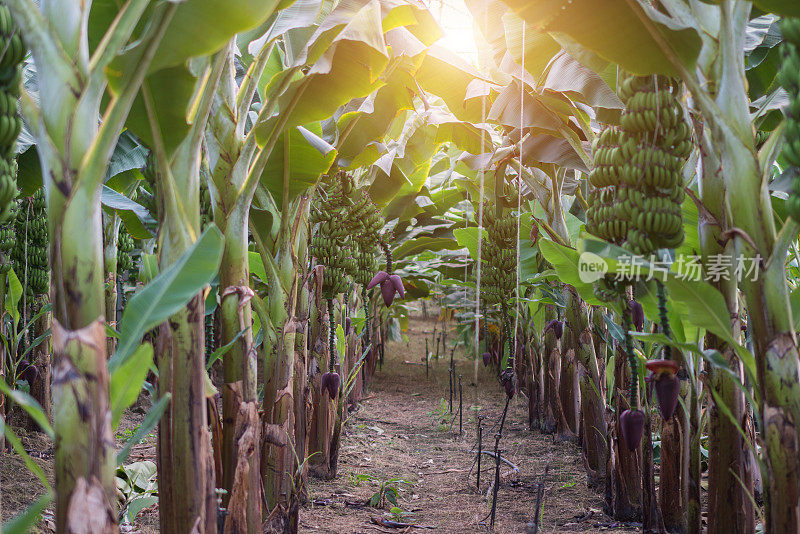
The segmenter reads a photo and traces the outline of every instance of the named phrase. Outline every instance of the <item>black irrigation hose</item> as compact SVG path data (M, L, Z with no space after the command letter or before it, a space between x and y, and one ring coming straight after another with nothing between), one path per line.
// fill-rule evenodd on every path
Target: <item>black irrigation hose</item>
M505 405L500 422L500 426L496 435L495 448L494 452L496 461L495 468L495 477L493 489L492 507L490 514L490 528L494 528L497 501L500 478L500 468L501 458L499 448L499 444L502 437L502 432L510 400L510 396L507 396Z
M482 451L482 417L478 416L477 420L478 430L477 453L477 466L476 487L479 493L480 491L480 473L481 467L480 467Z
M463 412L462 389L462 377L459 373L458 381L459 395L459 437L463 436L462 435L463 429L462 421L463 423Z
M450 393L449 410L451 414L452 412L453 399L455 391L455 370L453 356L455 346L451 351L449 370Z
M453 392L453 382L452 363L448 370L449 386L449 397L448 412L452 414Z

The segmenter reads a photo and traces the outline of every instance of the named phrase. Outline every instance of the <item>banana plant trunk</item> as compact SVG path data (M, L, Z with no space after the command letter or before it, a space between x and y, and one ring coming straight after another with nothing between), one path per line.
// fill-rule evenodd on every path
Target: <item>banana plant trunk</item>
M543 408L542 425L543 432L554 433L557 427L557 415L560 411L560 401L558 396L560 373L560 361L559 342L552 330L544 335L544 358L542 371L544 376L541 407ZM555 305L547 304L545 308L545 324L557 319L557 311Z
M160 484L160 495L171 494L159 505L163 531L182 533L203 532L208 533L216 531L216 509L215 478L211 438L207 423L207 409L205 383L204 301L201 293L192 298L186 307L163 324L160 330L159 380L166 380L172 395L170 417L161 421L159 433L164 433L163 447L159 448L160 475L172 485ZM163 530L168 525L174 530Z
M630 372L626 355L622 347L617 346L615 351L614 410L614 433L615 437L612 441L613 464L611 502L611 514L615 519L623 521L639 521L642 517L642 505L641 466L639 460L641 447L633 452L627 449L621 436L620 416L623 411L630 408L626 386L630 380Z
M316 476L326 479L336 478L342 420L347 399L343 395L345 384L348 374L348 368L345 361L337 361L334 371L339 373L342 385L336 399L332 399L321 390L318 397L321 401L318 407L320 411L316 414L317 420L316 450L319 454L313 465L313 471ZM341 324L342 314L336 319L325 318L328 323ZM329 347L323 358L326 370L330 358ZM330 335L329 326L323 330L326 336Z
M578 374L576 370L576 360L575 349L571 347L567 347L566 351L562 351L561 364L561 374L559 384L559 399L563 417L559 419L558 431L559 435L564 439L568 437L577 436L579 431L579 422L580 398L578 392ZM567 339L567 336L561 339Z
M789 219L779 235L776 229L768 183L765 176L771 161L762 166L755 145L743 53L752 3L742 0L723 0L720 4L719 68L714 72L719 77L713 81L719 92L712 98L699 85L694 74L683 67L683 75L712 130L714 151L719 161L729 213L736 216L736 231L725 238L733 242L736 259L753 262L757 276L745 276L739 281L748 309L748 327L752 335L762 424L761 435L766 452L764 456L769 483L764 529L766 533L799 532L800 528L800 441L797 424L800 419L800 359L787 286L785 262L787 250L797 233L798 222Z
M307 501L309 495L308 480L309 468L307 460L309 447L309 432L311 421L311 391L308 379L308 372L310 352L308 345L309 336L306 334L309 321L311 306L311 294L308 281L309 250L307 245L309 240L309 225L299 225L297 241L298 245L297 258L300 272L296 308L296 318L305 326L300 334L295 337L296 347L294 371L295 435L294 445L299 464L294 483L296 489L296 493L303 502Z
M89 59L88 28L90 2L30 2L11 0L6 1L37 66L39 91L49 96L36 103L28 96L21 99L22 112L37 142L47 204L53 309L52 324L53 367L52 394L54 410L56 502L56 532L117 533L116 492L114 478L116 460L109 396L105 307L101 187L112 155L132 105L177 6L166 6L143 37L141 53L134 69L126 74L124 88L109 101L100 120L108 64L129 40L146 7L146 3L135 4L106 34L104 53Z
M360 347L356 333L356 328L353 326L350 333L346 336L347 346L346 363L347 361L348 377L353 372L361 356ZM353 381L352 388L347 398L348 405L355 405L360 401L362 392L362 375L360 370L353 375ZM355 317L361 307L361 304L358 290L353 290L350 295L350 302L348 312L350 317ZM346 379L343 378L343 384Z
M308 478L309 468L307 460L308 456L313 404L312 400L311 385L308 380L308 375L311 353L308 346L309 336L307 335L311 312L311 300L310 281L300 284L297 294L297 319L303 323L304 327L302 334L295 338L296 355L294 368L295 438L295 449L300 463L295 479L295 487L301 501L306 503L309 498ZM308 280L307 266L308 262L308 226L301 226L299 230L302 235L298 236L298 243L299 247L297 260L301 268L300 281Z
M527 352L525 360L528 365L529 378L526 384L527 388L528 402L528 418L529 428L532 430L541 428L541 405L543 376L542 371L542 351L540 345L539 340L536 336L532 336L530 344L527 348Z
M737 426L745 429L746 404L742 387L744 377L740 361L730 346L712 333L706 336L706 348L718 350L724 357L735 376L712 367L708 368L709 408L708 534L734 533L749 534L755 532L755 512L751 497L753 493L753 470L759 467L749 462L748 446ZM713 142L700 125L702 174L698 184L703 212L698 224L702 260L708 263L712 258L736 253L732 241L724 242L720 236L733 224L724 203L726 195L723 177L719 174L720 162L713 149ZM731 267L725 277L714 283L723 296L731 323L731 334L735 340L741 339L741 321L739 317L738 284Z
M687 521L688 517L686 511L688 503L689 484L690 432L688 412L683 408L691 402L691 388L686 380L682 380L680 397L681 399L671 419L662 422L661 433L661 463L659 489L659 505L664 526L668 532L675 534L683 534L687 532Z
M311 431L309 437L310 471L314 476L325 479L329 478L331 437L333 430L335 408L333 400L322 390L321 383L322 376L327 369L330 362L328 334L329 322L326 302L322 295L322 281L315 277L314 305L311 316L310 334L313 356L311 378L311 385L313 408Z
M251 414L258 411L257 376L257 353L253 345L251 300L253 292L249 285L248 220L248 208L237 202L222 222L220 215L215 217L215 221L224 223L221 227L225 240L219 274L220 290L220 345L233 343L223 359L224 382L222 392L223 452L223 487L229 492L227 501L229 516L226 522L231 521L245 532L252 534L260 532L262 519L260 455L258 449L260 438L260 422L251 420Z
M687 534L702 534L701 486L702 468L701 462L700 441L702 436L700 399L702 398L701 384L696 381L692 385L689 405L689 417L690 433L688 486L687 501Z
M606 340L608 337L608 327L605 320L603 307L593 306L591 313L593 339L594 343L595 353L598 365L598 371L600 378L599 390L604 402L608 402L607 380L606 380L608 353L608 344Z
M645 417L644 432L641 446L642 498L642 525L644 533L660 533L665 531L665 527L662 521L656 495L653 455L652 428L652 417L653 411L648 407L652 405L652 393L647 386L642 394L647 395L649 399L644 409ZM662 453L662 467L664 462Z
M661 463L658 500L663 526L667 532L678 534L687 533L688 523L687 511L689 490L690 433L689 416L691 397L692 386L689 380L689 374L684 367L687 363L679 350L671 349L666 357L679 363L680 389L679 394L680 400L674 413L669 420L662 420L661 431ZM659 292L663 291L663 286L659 286ZM666 331L663 324L662 331Z
M8 274L10 267L7 259L3 258L0 262L0 317L5 319L6 307L6 298L8 287ZM6 381L6 361L7 357L5 344L0 344L0 380ZM0 392L0 418L5 419L6 411L6 401L5 396ZM2 321L3 327L0 333L7 335L5 320ZM3 435L0 432L0 443L3 439ZM4 449L0 446L0 456Z
M268 265L269 290L268 297L269 313L275 334L275 356L272 369L266 369L265 383L270 392L264 396L264 414L269 416L266 440L268 445L264 452L264 463L262 470L264 489L268 505L271 509L270 529L296 531L299 508L297 489L294 483L298 465L294 450L296 422L294 392L296 348L298 335L304 335L303 325L296 316L298 287L302 282L299 277L302 267L297 262L299 248L307 246L307 233L298 229L308 225L309 197L304 195L288 202L288 184L285 188L278 233L277 253L273 264Z
M92 525L96 532L116 532L116 499L114 485L115 456L108 391L109 381L105 327L104 279L102 255L102 231L99 194L75 194L68 203L62 192L54 186L49 193L49 208L54 308L52 329L53 355L53 402L54 408L56 501L56 528L58 532L82 531L90 520L83 514L71 514L70 510L80 509L88 503L93 507L84 514L93 514Z
M160 394L171 393L172 400L159 424L158 451L159 503L161 532L208 533L216 531L217 517L216 484L211 435L208 424L205 359L205 318L203 293L198 293L190 299L185 307L160 326L157 340L158 384ZM157 188L162 195L158 235L159 245L159 265L162 272L176 261L193 245L192 234L198 235L200 224L199 201L199 170L185 151L174 163L174 171L161 156L158 161ZM183 191L182 201L189 212L188 222L170 197L178 187Z
M0 459L5 451L4 431L0 435ZM0 403L0 426L4 427L5 423L5 416L2 410L3 406ZM2 511L2 480L0 480L0 518L3 518ZM0 534L2 534L2 521L0 521ZM0 379L5 379L1 374Z
M572 286L565 286L565 295L567 299L567 321L570 325L569 331L573 341L580 380L581 413L583 430L582 450L587 472L589 486L598 487L604 485L608 451L606 447L607 439L607 428L605 420L605 403L601 393L601 377L597 360L589 315L589 308Z

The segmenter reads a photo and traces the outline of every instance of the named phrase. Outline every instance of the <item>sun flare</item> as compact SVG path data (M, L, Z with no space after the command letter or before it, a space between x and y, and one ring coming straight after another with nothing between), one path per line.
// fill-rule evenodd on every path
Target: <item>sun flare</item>
M476 64L478 54L473 29L473 19L463 0L440 0L432 5L432 10L436 15L443 32L443 36L438 43L461 56L471 63Z

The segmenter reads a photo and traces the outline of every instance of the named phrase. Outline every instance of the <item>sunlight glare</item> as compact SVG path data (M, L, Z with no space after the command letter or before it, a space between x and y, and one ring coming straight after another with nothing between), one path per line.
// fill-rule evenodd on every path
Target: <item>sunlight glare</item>
M472 64L476 64L478 55L473 30L473 20L470 12L462 0L439 0L432 3L431 9L436 16L443 31L443 36L437 43L459 55Z

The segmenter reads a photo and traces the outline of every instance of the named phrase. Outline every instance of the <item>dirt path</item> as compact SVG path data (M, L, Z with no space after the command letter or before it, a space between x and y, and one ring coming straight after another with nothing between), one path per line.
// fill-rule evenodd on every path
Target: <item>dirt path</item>
M468 452L476 440L476 414L482 416L486 427L493 425L502 411L504 397L495 378L481 367L478 387L469 385L473 375L472 362L465 359L463 349L455 352L457 372L463 375L464 436L459 439L457 418L452 429L441 424L437 410L449 398L448 357L433 363L427 380L424 366L407 364L403 361L421 362L426 336L430 338L434 323L412 320L408 331L409 343L388 343L383 370L379 372L359 410L351 415L343 438L338 479L331 481L311 480L312 503L301 511L301 531L349 534L391 530L370 524L371 518L383 515L385 511L362 506L379 488L379 481L361 480L366 475L381 480L400 478L412 484L399 484L399 508L413 513L413 520L421 525L436 527L436 534L486 531L481 524L489 513L486 496L488 485L494 474L492 458L484 457L482 463L481 494L475 488L475 474L468 480L467 475L475 455ZM519 467L519 474L510 474L502 480L499 491L495 532L520 534L534 517L537 487L549 463L549 473L545 481L542 532L608 531L620 527L603 514L601 496L588 488L579 450L574 444L554 442L553 437L526 429L527 407L525 398L515 398L510 405L500 448L503 456ZM494 431L488 434L488 446L494 446ZM502 464L501 473L508 474L512 469Z

